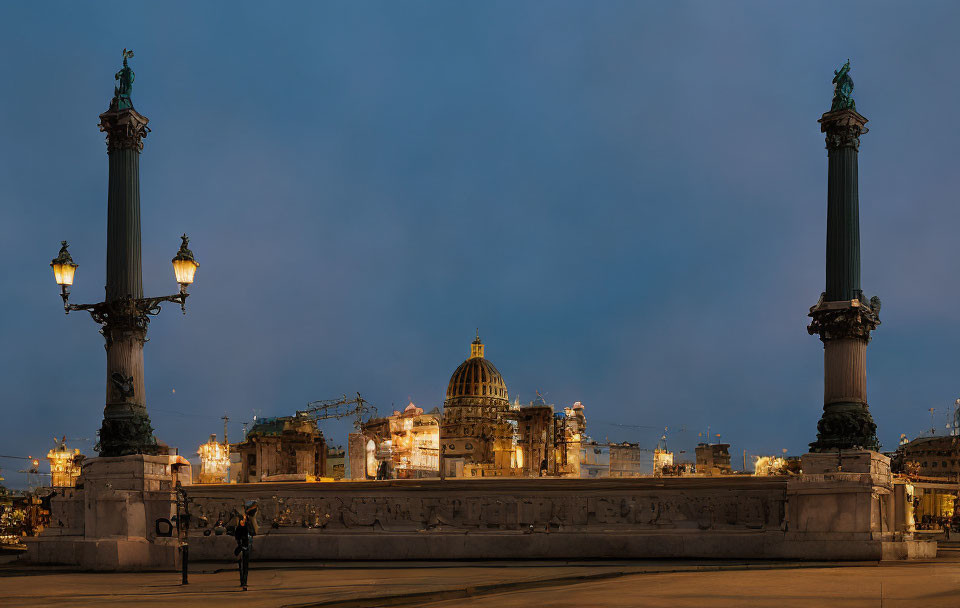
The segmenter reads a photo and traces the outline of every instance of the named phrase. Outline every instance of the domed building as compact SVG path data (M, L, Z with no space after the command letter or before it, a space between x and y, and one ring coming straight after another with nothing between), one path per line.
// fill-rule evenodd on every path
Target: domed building
M480 409L489 409L501 411L509 409L509 402L507 388L502 376L493 363L484 358L484 347L478 335L471 345L471 353L469 358L459 365L452 375L447 388L444 408L472 408L472 415L480 415Z
M507 388L502 376L493 363L484 357L484 346L478 335L471 345L469 358L459 365L450 378L444 403L441 432L442 465L446 477L465 477L499 474L495 472L514 468L513 427L504 415L510 410Z

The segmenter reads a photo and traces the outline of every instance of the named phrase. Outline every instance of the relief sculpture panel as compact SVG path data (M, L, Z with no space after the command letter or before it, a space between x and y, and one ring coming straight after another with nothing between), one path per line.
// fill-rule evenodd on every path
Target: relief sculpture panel
M685 489L621 490L599 495L595 492L550 492L530 490L515 494L474 491L407 491L391 488L338 492L328 486L306 484L289 489L284 495L258 493L256 487L246 486L204 497L202 486L193 486L190 492L192 513L196 516L191 527L202 528L225 523L235 509L246 500L256 499L260 504L259 521L263 533L274 533L293 528L314 530L318 533L342 531L361 532L447 532L455 530L495 532L521 529L566 531L687 529L712 530L751 530L780 528L783 518L784 493L779 489L742 491L692 491Z

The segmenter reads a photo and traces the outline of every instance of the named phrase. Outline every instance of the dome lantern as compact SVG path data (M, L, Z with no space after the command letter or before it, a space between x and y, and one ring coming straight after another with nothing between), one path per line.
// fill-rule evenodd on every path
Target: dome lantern
M484 346L480 339L479 334L479 329L477 328L476 338L471 344L471 358L484 358Z

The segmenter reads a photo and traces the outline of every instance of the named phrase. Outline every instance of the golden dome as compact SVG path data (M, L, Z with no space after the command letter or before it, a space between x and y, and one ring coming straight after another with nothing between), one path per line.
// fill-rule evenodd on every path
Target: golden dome
M446 394L445 407L468 406L497 406L505 409L509 407L507 388L501 374L493 364L484 358L484 348L478 334L471 346L471 356L456 369L451 377Z

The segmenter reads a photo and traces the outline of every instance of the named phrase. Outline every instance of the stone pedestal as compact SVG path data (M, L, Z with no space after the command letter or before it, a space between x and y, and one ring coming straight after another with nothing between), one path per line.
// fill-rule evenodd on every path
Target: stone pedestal
M177 472L173 470L178 457L169 456L130 455L132 456L95 458L84 464L77 488L66 489L51 499L51 524L38 538L28 539L28 558L31 562L76 565L86 569L111 570L158 568L174 569L178 562L178 541L174 531L172 536L159 536L157 522L163 520L171 521L175 514L174 490ZM170 528L165 524L160 524L161 534Z
M935 555L935 544L914 541L912 519L906 515L913 505L898 504L908 499L902 488L896 489L890 469L890 458L870 450L841 450L833 453L822 452L805 454L801 459L802 475L789 481L787 486L788 514L787 540L798 543L811 542L823 546L824 542L836 545L837 552L845 555L858 552L858 546L865 554L878 553L885 559L905 559Z
M816 537L828 533L837 540L882 540L888 535L892 541L892 533L895 528L892 479L888 458L873 451L843 451L836 453L813 453L804 455L801 460L803 473L799 478L790 481L787 491L792 512L790 516L791 532Z

